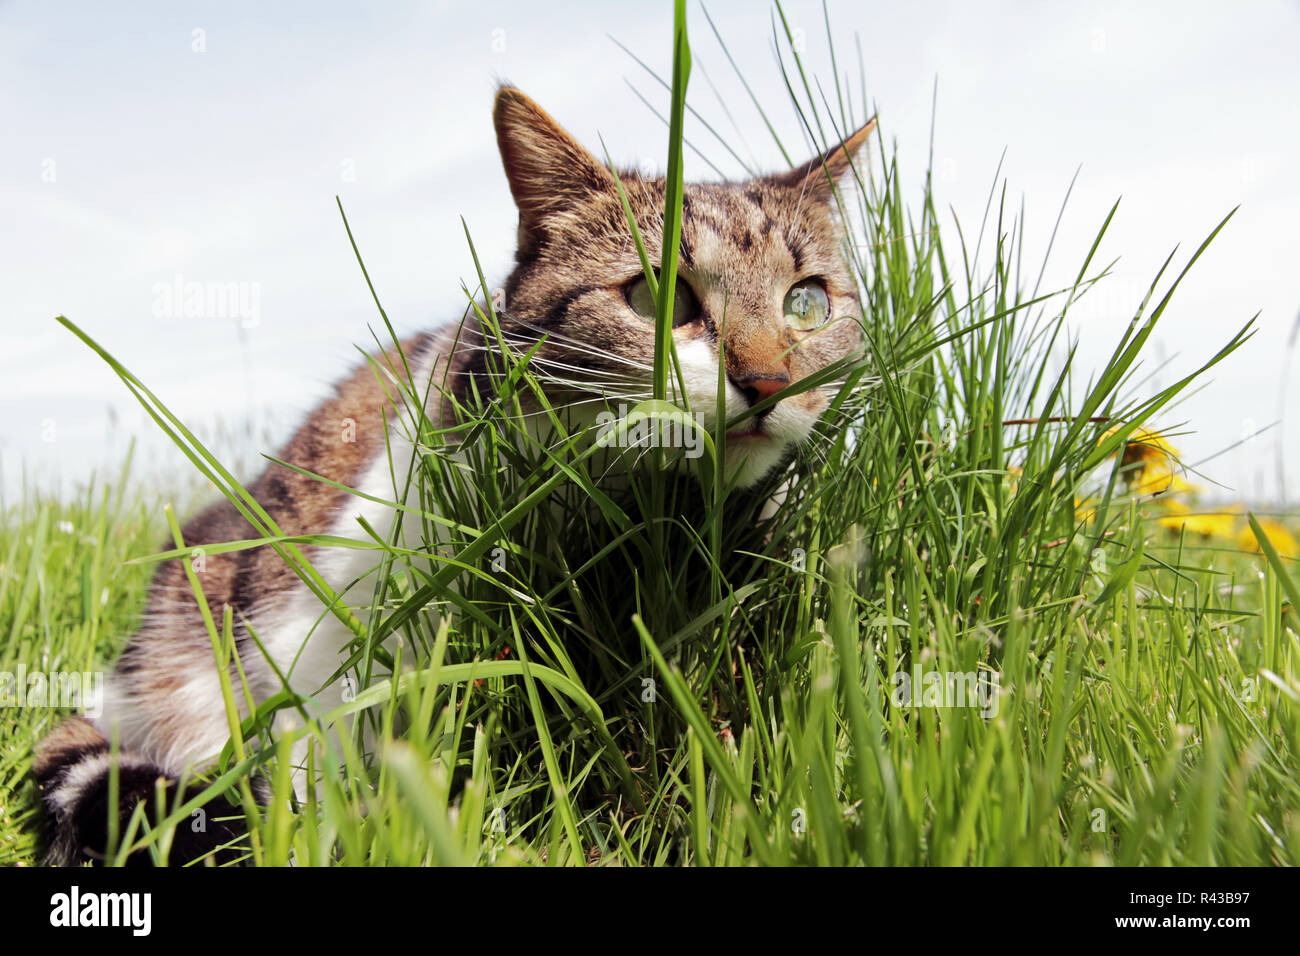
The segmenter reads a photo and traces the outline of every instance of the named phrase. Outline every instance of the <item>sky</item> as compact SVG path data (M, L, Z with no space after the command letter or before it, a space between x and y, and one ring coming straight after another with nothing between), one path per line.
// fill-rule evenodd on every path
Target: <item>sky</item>
M509 273L516 220L490 124L492 92L503 79L522 88L593 150L603 142L617 163L663 170L667 130L642 97L663 113L668 97L648 68L666 77L672 60L670 2L289 4L224 3L43 4L10 0L0 8L0 505L14 502L27 485L70 492L118 462L134 438L137 476L181 475L186 465L104 362L53 318L64 314L135 374L179 416L241 463L273 449L371 342L380 319L344 231L335 197L341 201L381 302L400 333L458 319L475 272L466 229L493 286ZM1300 500L1300 388L1287 388L1295 358L1287 344L1300 311L1300 67L1300 2L1207 3L829 2L826 7L841 66L860 43L870 102L900 158L905 199L919 200L933 123L936 202L973 233L995 183L1027 211L1025 262L1040 262L1070 180L1078 173L1051 256L1045 289L1073 278L1110 206L1121 200L1097 261L1119 258L1110 277L1076 305L1070 321L1083 370L1103 364L1168 255L1179 267L1226 214L1240 207L1186 279L1150 343L1147 392L1201 365L1256 313L1258 334L1160 424L1190 432L1174 442L1224 498ZM783 161L697 2L688 6L694 66L688 100L750 166L776 172ZM776 64L770 6L719 0L705 6L737 66L798 160L810 155ZM832 84L822 3L786 2L783 9L813 75ZM714 166L688 153L687 178L741 178L744 168L696 121L685 132ZM193 285L232 296L192 316L172 290Z

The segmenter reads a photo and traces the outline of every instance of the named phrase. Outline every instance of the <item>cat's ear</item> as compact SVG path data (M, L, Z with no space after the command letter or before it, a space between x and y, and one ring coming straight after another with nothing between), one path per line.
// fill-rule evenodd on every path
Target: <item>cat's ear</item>
M835 147L792 170L773 178L779 183L800 190L805 197L827 204L832 202L836 187L851 185L853 178L853 168L866 153L865 148L871 134L877 127L874 117Z
M517 89L503 86L497 93L494 110L494 124L505 171L519 214L522 235L536 235L547 217L588 199L593 191L618 191L613 174L534 102Z

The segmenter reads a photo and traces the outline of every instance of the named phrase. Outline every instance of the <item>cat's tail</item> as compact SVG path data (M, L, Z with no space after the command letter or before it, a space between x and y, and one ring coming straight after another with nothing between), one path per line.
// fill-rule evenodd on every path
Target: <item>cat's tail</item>
M159 780L169 812L186 797L177 793L180 782L147 757L128 751L119 751L114 758L108 741L93 724L81 717L72 717L57 727L38 746L32 770L46 810L46 865L66 866L104 862L108 851L110 812L117 817L119 838L124 837L137 806L144 803L146 817L151 823L159 818L157 797ZM169 865L182 865L210 857L214 863L235 862L241 855L236 845L245 831L241 811L221 796L207 803L195 816L176 825L168 857ZM127 858L127 865L150 865L155 861L147 849L140 849ZM115 762L117 770L117 804L110 808L111 774Z

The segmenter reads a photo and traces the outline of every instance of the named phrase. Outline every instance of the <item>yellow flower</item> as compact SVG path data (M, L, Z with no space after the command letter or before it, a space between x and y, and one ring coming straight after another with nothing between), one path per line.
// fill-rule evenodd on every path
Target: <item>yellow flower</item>
M1011 495L1015 495L1018 489L1019 480L1023 474L1023 469L1013 464L1007 466L1007 477L1009 492Z
M1300 556L1300 545L1292 534L1278 522L1267 519L1259 518L1258 522L1266 537L1281 557L1294 558ZM1263 551L1252 529L1248 523L1237 535L1237 543L1243 550Z
M1182 477L1182 470L1177 463L1178 452L1161 434L1140 426L1132 432L1123 446L1121 461L1121 474L1131 492L1139 495L1186 494L1194 492L1197 488ZM1103 437L1103 441L1120 430L1118 426L1107 431Z
M1192 513L1190 506L1178 499L1171 499L1164 502L1167 514L1157 519L1159 525L1177 533L1185 528L1189 533L1196 534L1206 538L1233 538L1236 521L1236 515L1230 511Z

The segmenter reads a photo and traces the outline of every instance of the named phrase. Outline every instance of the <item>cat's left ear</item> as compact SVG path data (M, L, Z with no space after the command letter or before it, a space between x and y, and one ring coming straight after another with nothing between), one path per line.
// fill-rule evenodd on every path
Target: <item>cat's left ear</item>
M543 231L546 218L590 199L592 193L606 190L616 194L617 186L611 171L583 147L531 99L516 89L504 85L497 93L494 114L498 143L506 175L519 212L522 237L534 236Z
M837 187L850 185L853 178L853 167L866 152L865 146L876 127L876 118L873 118L837 146L789 172L773 177L779 183L799 190L808 198L829 205L833 200L834 192Z

